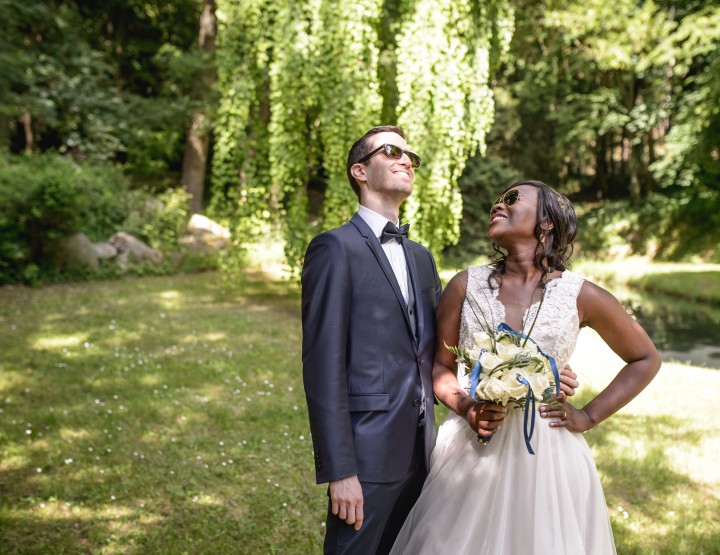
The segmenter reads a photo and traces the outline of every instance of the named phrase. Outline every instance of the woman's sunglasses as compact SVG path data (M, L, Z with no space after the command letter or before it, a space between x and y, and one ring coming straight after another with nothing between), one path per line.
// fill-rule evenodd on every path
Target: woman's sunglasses
M511 189L499 197L492 205L490 211L492 214L493 207L501 203L507 206L511 206L517 202L522 196L525 200L531 204L536 206L537 204L531 201L517 189Z
M403 149L397 146L390 144L383 144L356 162L358 163L364 163L377 153L384 149L385 155L389 158L398 160L402 158L403 154L406 154L410 160L412 167L417 168L420 166L421 160L419 156L412 152Z

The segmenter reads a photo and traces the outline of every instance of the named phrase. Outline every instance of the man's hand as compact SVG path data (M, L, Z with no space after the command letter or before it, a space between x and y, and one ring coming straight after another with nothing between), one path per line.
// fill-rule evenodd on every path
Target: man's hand
M577 375L574 373L569 365L566 365L560 373L559 375L560 379L560 386L561 390L565 395L569 397L574 395L576 391L575 390L579 387L579 383L577 380Z
M502 406L492 403L474 401L466 413L465 417L471 427L479 436L487 438L491 436L498 431L505 417L506 408Z
M363 508L363 495L361 486L357 475L329 483L329 492L331 500L331 508L332 514L337 516L348 524L354 526L355 530L360 530L364 519Z

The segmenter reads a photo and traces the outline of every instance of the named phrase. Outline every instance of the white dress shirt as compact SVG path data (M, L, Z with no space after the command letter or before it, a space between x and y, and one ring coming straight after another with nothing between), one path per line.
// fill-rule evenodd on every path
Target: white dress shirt
M403 249L400 243L395 240L380 243L393 270L406 304L408 300L408 287L409 281L407 267L407 263ZM360 205L358 209L358 214L368 225L379 240L381 240L382 232L389 220L383 216L364 206ZM390 222L397 226L400 222Z

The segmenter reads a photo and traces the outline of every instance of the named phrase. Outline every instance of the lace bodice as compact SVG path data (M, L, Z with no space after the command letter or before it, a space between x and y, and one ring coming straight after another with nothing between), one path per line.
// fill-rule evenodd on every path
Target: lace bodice
M546 354L554 358L559 369L564 367L575 349L579 328L579 318L577 310L577 298L585 278L566 270L560 277L549 281L546 287L543 303L532 332L531 337ZM476 317L477 309L474 304L476 300L485 316L495 329L505 318L505 307L498 298L499 287L491 287L487 281L492 269L488 266L474 266L468 268L468 280L466 297L462 309L459 341L462 348L471 348L472 334L484 330L483 322ZM539 299L525 311L523 322L525 326L524 333L528 332L540 305ZM473 302L474 312L469 305L469 302Z

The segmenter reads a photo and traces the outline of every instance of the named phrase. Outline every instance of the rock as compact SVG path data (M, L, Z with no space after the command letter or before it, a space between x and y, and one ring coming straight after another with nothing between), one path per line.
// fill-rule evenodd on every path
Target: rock
M85 234L81 233L77 233L64 238L59 241L56 256L57 262L59 266L71 268L86 267L97 268L99 264L98 260L99 256L93 244Z
M108 242L101 243L92 244L97 254L98 258L103 259L112 259L118 255L118 251L116 247L112 244Z
M130 234L123 232L117 232L109 239L109 243L115 247L118 253L116 261L123 269L127 268L128 262L142 262L146 261L156 265L161 263L163 259L162 253L158 250L150 247L140 240Z
M201 252L210 253L220 251L226 246L230 239L230 231L216 222L200 214L194 214L189 221L187 228L188 234L181 238L180 243L191 249Z

